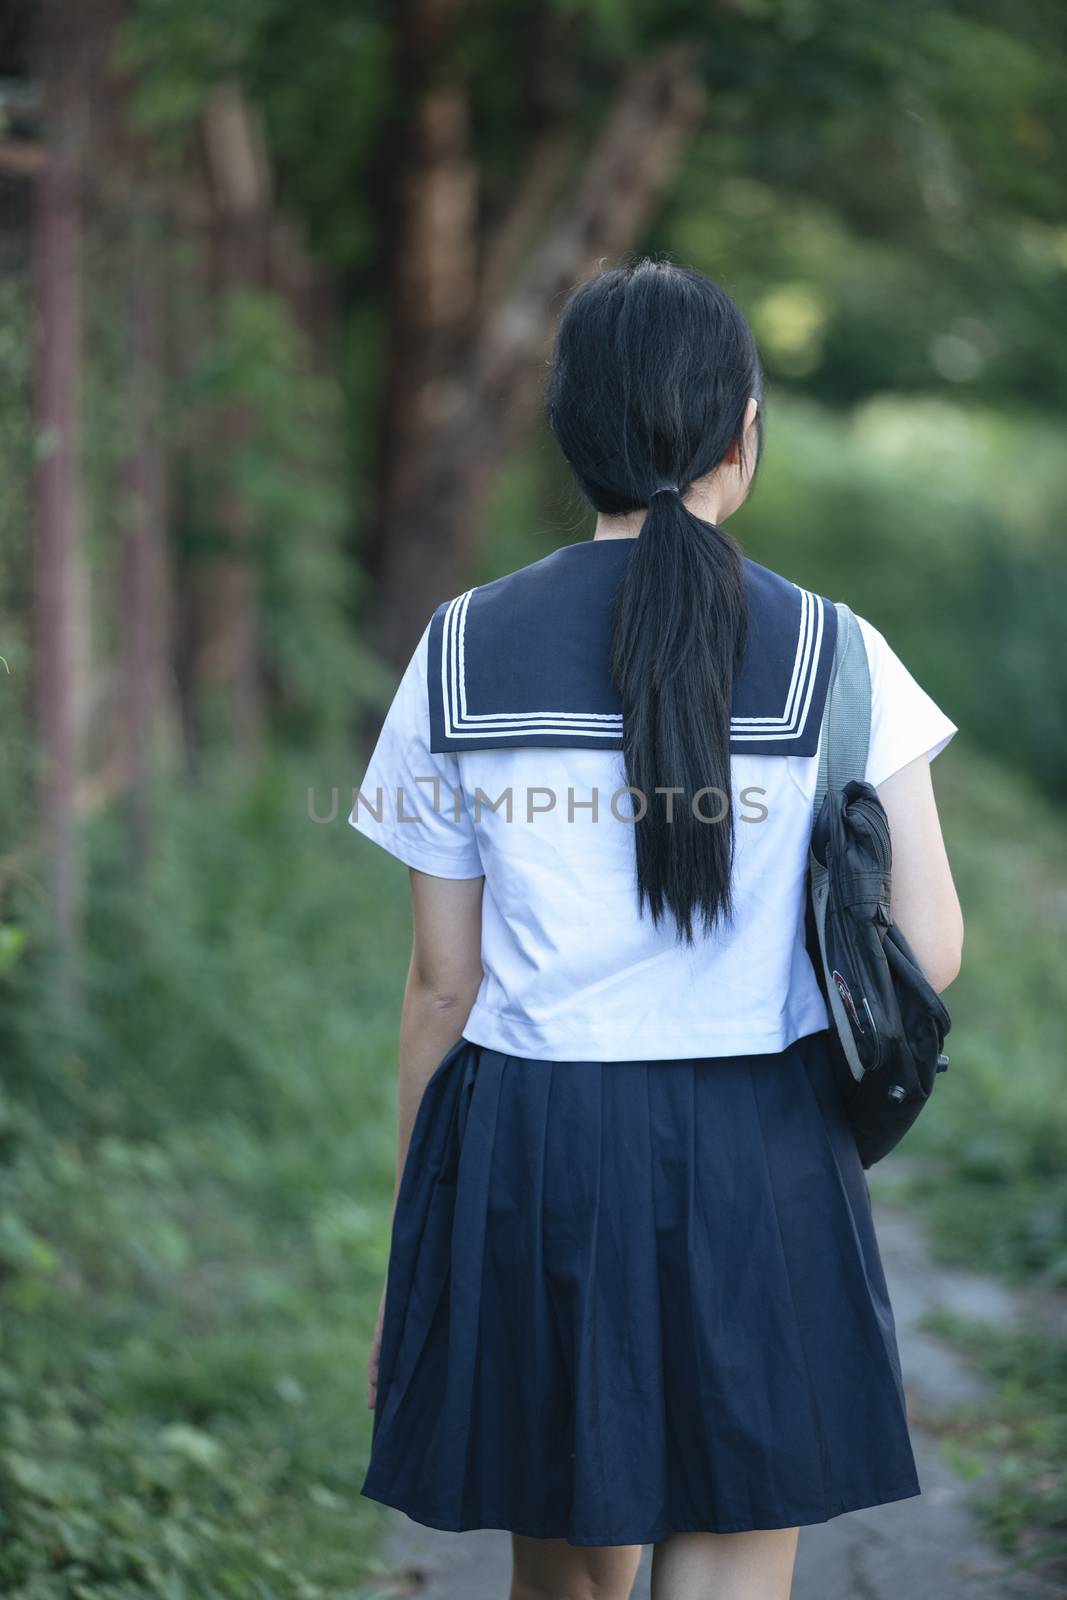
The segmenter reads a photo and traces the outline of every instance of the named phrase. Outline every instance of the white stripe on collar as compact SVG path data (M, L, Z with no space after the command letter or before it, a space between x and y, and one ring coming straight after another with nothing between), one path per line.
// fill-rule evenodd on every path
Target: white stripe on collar
M446 611L442 633L441 668L442 703L446 738L473 739L532 731L564 734L573 733L618 740L622 734L622 713L566 713L558 711L472 714L467 709L464 661L466 611L477 586L452 599ZM770 717L731 717L731 739L736 742L795 739L805 726L815 685L824 628L824 608L816 595L796 584L801 597L801 617L792 676L782 712Z

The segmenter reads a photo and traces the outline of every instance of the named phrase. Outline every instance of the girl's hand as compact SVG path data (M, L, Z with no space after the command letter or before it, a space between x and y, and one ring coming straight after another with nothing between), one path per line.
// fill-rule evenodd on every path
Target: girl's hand
M367 1407L373 1411L376 1404L381 1342L386 1292L384 1286L380 1302L370 1349L368 1369Z

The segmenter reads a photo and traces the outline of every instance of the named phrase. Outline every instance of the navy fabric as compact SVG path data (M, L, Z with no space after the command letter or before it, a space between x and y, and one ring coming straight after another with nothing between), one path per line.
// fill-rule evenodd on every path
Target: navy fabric
M612 602L636 540L590 540L560 548L541 559L440 605L429 623L427 680L432 752L526 746L622 748L622 706L609 671ZM837 614L831 602L744 557L748 615L747 644L732 687L731 749L737 753L806 756L815 754L836 642Z
M908 1430L893 1316L876 1241L867 1182L841 1110L824 1032L800 1039L781 1054L653 1062L544 1062L515 1058L460 1040L438 1065L419 1104L395 1210L371 1455L361 1493L434 1527L456 1531L492 1527L585 1545L648 1544L679 1530L733 1531L801 1525L920 1493Z

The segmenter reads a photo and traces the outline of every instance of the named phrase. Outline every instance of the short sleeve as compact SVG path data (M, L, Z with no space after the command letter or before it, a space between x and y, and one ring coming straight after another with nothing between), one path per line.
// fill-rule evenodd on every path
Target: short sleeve
M931 761L944 749L958 729L911 674L880 632L864 618L858 617L871 671L872 701L870 740L865 780L875 787L924 753Z
M427 680L428 624L398 686L364 775L354 795L349 824L409 866L434 876L449 878L474 878L483 873L473 822L461 788L457 756L431 753Z

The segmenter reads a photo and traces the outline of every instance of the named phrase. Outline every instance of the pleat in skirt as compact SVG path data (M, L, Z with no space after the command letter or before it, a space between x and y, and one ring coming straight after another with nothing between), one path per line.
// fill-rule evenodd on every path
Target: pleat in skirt
M779 1054L646 1062L549 1062L509 1056L461 1039L438 1064L420 1100L394 1212L371 1452L361 1493L428 1526L455 1531L492 1528L590 1546L653 1543L676 1531L731 1532L803 1525L921 1493L909 1433L894 1320L874 1228L870 1193L832 1077L827 1032L804 1037Z

